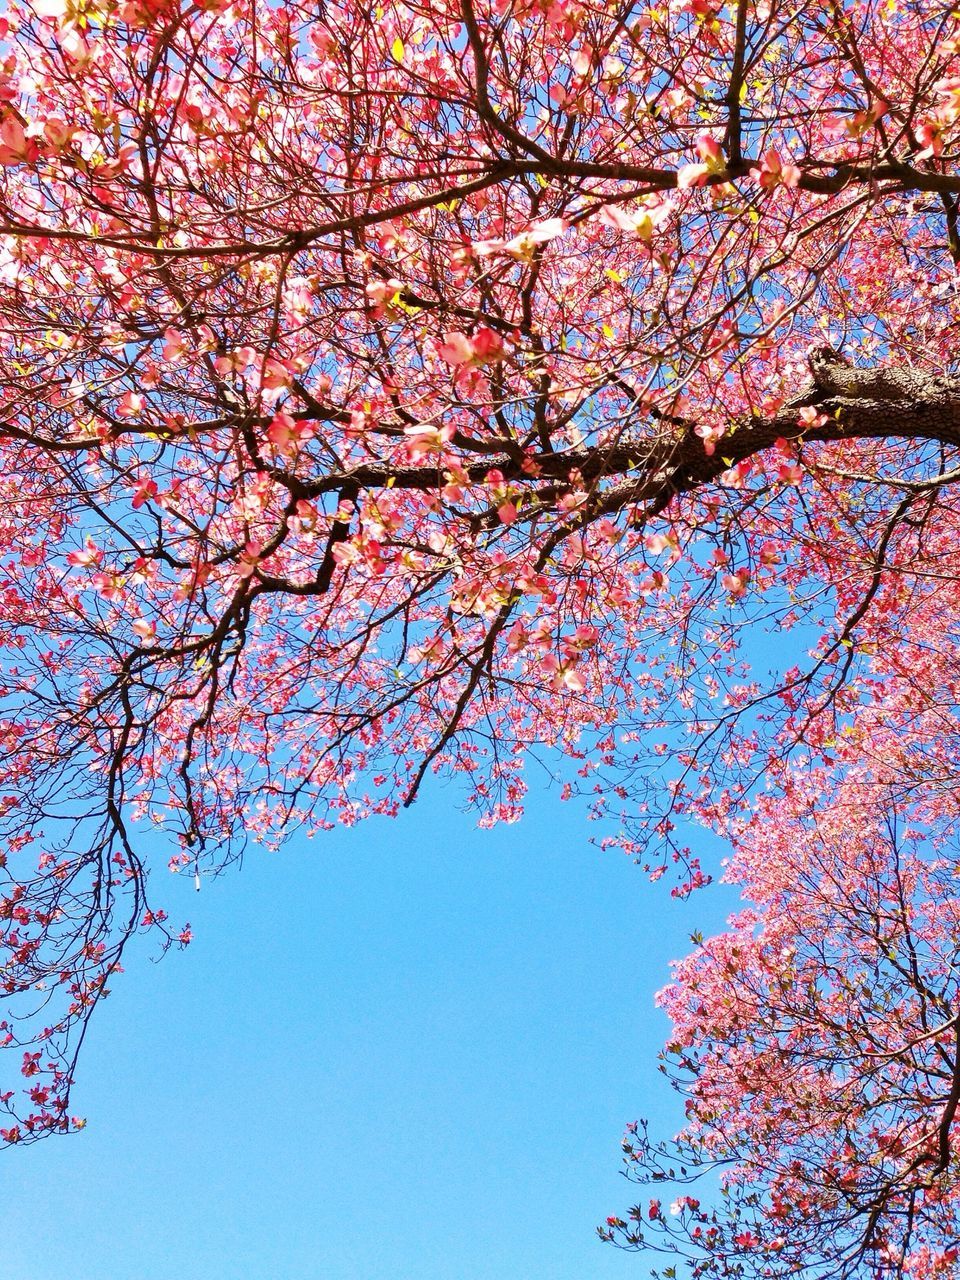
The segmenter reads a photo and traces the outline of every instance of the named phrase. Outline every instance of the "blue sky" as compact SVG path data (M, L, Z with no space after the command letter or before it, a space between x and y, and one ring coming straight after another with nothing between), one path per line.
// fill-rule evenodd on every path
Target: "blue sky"
M655 1069L666 1026L652 999L694 929L715 930L735 901L729 892L708 890L678 904L620 853L597 851L588 841L599 830L553 795L536 798L522 824L486 832L455 807L454 793L434 780L416 806L396 821L376 821L310 841L298 837L278 855L254 850L242 868L195 894L187 882L155 883L154 898L193 923L196 941L155 965L145 950L131 956L93 1027L73 1104L89 1125L77 1136L4 1153L4 1280L58 1275L65 1280L241 1280L604 1280L648 1275L649 1263L598 1243L593 1227L640 1195L619 1176L619 1139L626 1122L645 1114L676 1128L679 1107Z

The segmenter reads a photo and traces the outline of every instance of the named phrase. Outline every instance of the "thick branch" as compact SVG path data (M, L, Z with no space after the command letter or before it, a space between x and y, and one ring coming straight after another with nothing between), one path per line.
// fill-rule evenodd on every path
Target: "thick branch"
M730 467L764 451L780 439L827 443L858 439L931 441L960 448L960 380L906 368L856 369L825 348L810 357L813 382L779 412L765 418L757 416L733 423L713 455L708 455L692 421L672 428L676 434L651 437L618 445L540 454L534 458L538 480L571 483L576 472L588 484L604 478L622 479L597 495L590 515L608 514L639 503L651 514L664 508L673 497L715 480ZM439 469L375 462L303 483L303 492L316 496L339 489L346 483L362 488L392 487L429 492L443 483ZM507 479L531 484L522 459L504 452L463 466L471 482L480 483L491 468L497 467ZM798 405L815 405L823 421L809 428L799 418Z

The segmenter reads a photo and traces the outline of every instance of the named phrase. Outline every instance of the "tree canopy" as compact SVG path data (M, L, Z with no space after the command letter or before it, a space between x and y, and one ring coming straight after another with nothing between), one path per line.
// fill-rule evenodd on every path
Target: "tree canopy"
M186 945L190 929L166 918L147 856L202 882L258 841L401 810L441 771L461 775L484 823L517 819L532 764L592 804L600 835L686 895L717 873L698 858L691 821L729 841L725 877L744 890L745 910L680 964L661 999L675 1026L664 1064L687 1095L687 1125L672 1145L637 1129L624 1142L631 1175L654 1184L719 1168L719 1195L648 1201L601 1232L622 1245L679 1252L697 1276L952 1277L960 1267L957 779L960 480L960 17L931 0L661 0L385 0L380 4L236 0L13 0L0 15L0 806L5 1040L24 1076L5 1094L7 1143L71 1129L69 1093L86 1024L135 932Z

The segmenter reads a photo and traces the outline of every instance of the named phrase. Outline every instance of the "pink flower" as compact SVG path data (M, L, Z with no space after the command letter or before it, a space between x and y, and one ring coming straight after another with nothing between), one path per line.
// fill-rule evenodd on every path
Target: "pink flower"
M562 663L555 653L549 652L544 654L539 663L539 670L541 674L547 677L550 688L555 691L560 691L565 688L573 692L584 692L585 684L582 678L572 665Z
M598 218L605 224L624 231L633 232L638 230L639 219L645 215L639 215L635 217L622 207L618 205L603 205L599 211Z
M749 476L752 470L751 460L744 459L729 468L720 475L719 482L724 486L736 489L742 488L745 481Z
M130 418L138 416L142 411L144 404L144 396L140 393L128 391L121 398L117 407L117 417Z
M750 175L764 190L770 190L780 185L790 188L796 188L802 176L799 168L792 164L784 164L777 150L769 149L762 157L760 167L751 169Z
M759 550L759 558L762 565L769 567L780 563L780 552L778 547L774 542L763 542Z
M280 452L286 454L293 453L304 443L313 437L313 430L311 424L305 421L298 421L285 412L279 412L272 420L266 433L269 441Z
M631 212L619 205L605 205L599 210L598 219L605 224L635 235L645 244L649 244L655 234L669 219L675 206L671 198L649 195L640 200L638 208Z
M308 533L313 531L316 527L318 519L318 511L312 503L301 499L296 502L296 519L298 523L300 532Z
M705 185L710 172L709 166L705 164L692 163L682 166L677 172L677 185L679 189L686 189Z
M572 638L572 642L575 648L582 650L592 648L597 642L599 638L599 633L596 627L590 624L579 624L576 629Z
M271 358L266 361L262 382L262 386L268 390L279 390L287 387L292 383L293 371L287 361Z
M23 126L18 118L9 111L0 123L0 165L13 166L37 160L39 153L39 148L35 139L27 137Z
M254 541L250 541L246 545L239 558L236 571L239 577L248 578L252 576L256 569L262 549L261 545Z
M682 189L704 185L709 177L726 174L726 159L718 142L709 134L703 132L698 135L695 146L701 162L682 166L677 174L677 186Z
M924 145L923 149L917 153L916 159L924 159L938 156L942 154L944 144L942 136L944 124L941 120L933 118L924 120L920 125L917 131L918 138Z
M150 499L155 498L158 494L158 484L152 479L139 481L131 504L134 509L138 509L144 505Z
M123 598L122 581L117 575L101 572L93 574L90 579L90 586L106 600L119 600Z
M169 361L177 359L184 351L186 347L186 339L184 335L172 327L168 327L164 332L164 343L162 354L164 360Z
M67 0L32 0L31 6L39 17L60 23L66 21L69 11L69 6Z
M44 123L43 133L44 141L50 151L57 152L62 151L70 141L76 131L75 127L56 117L52 117Z
M953 124L960 116L960 76L954 76L943 79L932 86L935 91L947 99L937 114L946 124Z
M681 1213L686 1209L693 1211L698 1210L701 1202L697 1199L688 1195L679 1196L670 1206L670 1214L677 1215Z
M339 567L347 567L361 562L363 558L362 551L351 541L336 543L332 549L332 557Z
M91 567L99 563L103 553L91 539L87 538L83 550L74 551L69 553L66 558L68 565L83 567Z
M584 692L586 686L582 677L576 669L572 667L566 667L562 669L562 679L564 686L573 692Z
M378 280L368 283L365 289L366 296L370 302L375 316L383 316L389 319L395 319L403 315L404 308L400 298L405 287L404 282L394 278L386 280Z
M515 655L525 648L529 641L529 635L523 623L515 621L507 634L507 648L508 652Z
M855 112L845 123L846 132L853 138L860 138L882 118L889 110L889 104L881 99L876 99L870 108Z
M217 358L214 363L217 372L222 375L226 375L232 372L243 372L255 363L257 356L256 350L249 346L243 346Z
M800 425L807 429L823 426L828 420L826 415L820 412L814 406L806 406L800 409L798 417Z
M701 131L696 140L696 148L698 155L716 171L721 171L725 169L725 158L721 146L713 136Z
M551 218L535 224L528 230L521 233L509 240L495 239L479 241L472 246L474 252L479 258L501 253L510 256L519 261L530 261L537 247L563 234L568 228L569 223L559 218Z
M418 423L404 427L405 445L408 455L414 459L442 453L455 434L455 429L450 423L439 427L426 423Z
M695 427L695 433L703 439L704 443L704 450L707 456L713 456L716 450L717 443L723 436L725 432L724 426L713 426L702 424Z
M122 146L114 158L104 160L92 167L92 172L98 182L110 181L129 169L138 157L138 150L135 144L129 143Z
M437 352L441 359L454 366L480 367L503 358L503 346L502 339L487 327L479 327L472 337L457 331L444 333L444 343L437 348Z
M654 570L638 584L641 595L645 596L665 591L669 588L669 575L661 570Z
M145 619L139 618L132 623L132 629L143 643L152 643L156 636L156 627L154 623Z
M465 333L454 333L444 333L442 346L436 347L436 354L449 365L469 365L474 358L474 345Z

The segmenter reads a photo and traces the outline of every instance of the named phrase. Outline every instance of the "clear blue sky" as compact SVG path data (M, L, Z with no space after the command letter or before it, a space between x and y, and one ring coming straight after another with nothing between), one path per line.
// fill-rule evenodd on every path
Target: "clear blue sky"
M452 792L435 781L415 808L395 822L378 821L312 841L297 839L279 855L254 850L242 869L196 893L184 882L156 882L153 897L192 921L197 939L188 950L153 965L145 951L133 955L93 1027L73 1105L90 1122L83 1134L4 1153L4 1280L248 1280L614 1280L647 1276L650 1264L597 1242L593 1227L640 1194L619 1176L619 1139L626 1122L647 1113L676 1128L678 1105L655 1070L666 1022L653 1008L653 994L668 978L668 960L685 952L692 929L714 930L735 901L729 892L707 890L679 904L618 852L601 853L587 843L598 829L552 795L536 799L524 823L485 833L456 808Z

